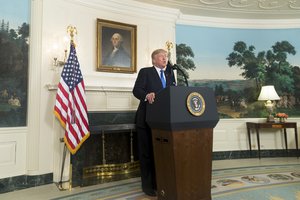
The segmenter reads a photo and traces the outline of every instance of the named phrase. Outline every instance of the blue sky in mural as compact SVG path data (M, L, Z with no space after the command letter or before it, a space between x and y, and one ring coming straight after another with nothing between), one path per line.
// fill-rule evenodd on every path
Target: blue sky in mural
M278 41L286 40L294 46L297 53L288 57L288 62L293 65L300 66L300 29L242 29L220 28L202 27L198 26L180 25L176 25L176 44L183 43L191 47L195 55L194 59L193 59L197 67L193 73L189 72L191 80L198 79L226 79L231 80L242 79L241 72L238 68L228 66L226 58L233 50L234 42L240 41L244 41L248 46L253 45L256 49L255 53L262 51L270 50L273 45Z
M20 26L25 22L28 23L29 21L28 11L30 8L29 9L30 4L28 0L0 0L0 11L1 15L0 20L4 20L5 22L9 21L9 28L12 29L16 29Z

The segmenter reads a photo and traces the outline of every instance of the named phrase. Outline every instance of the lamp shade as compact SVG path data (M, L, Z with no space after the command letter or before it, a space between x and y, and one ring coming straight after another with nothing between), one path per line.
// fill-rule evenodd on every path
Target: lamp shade
M258 98L258 100L280 100L280 98L277 93L273 85L268 85L266 86L262 86L260 94Z

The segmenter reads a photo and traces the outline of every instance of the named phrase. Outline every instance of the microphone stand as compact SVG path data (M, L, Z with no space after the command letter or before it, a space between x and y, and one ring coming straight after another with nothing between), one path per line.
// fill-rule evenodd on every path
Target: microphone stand
M170 61L169 60L167 65L169 65L172 70L176 70L180 72L183 76L185 81L186 86L188 87L189 86L188 83L187 78L185 74L181 68L176 64L172 65Z

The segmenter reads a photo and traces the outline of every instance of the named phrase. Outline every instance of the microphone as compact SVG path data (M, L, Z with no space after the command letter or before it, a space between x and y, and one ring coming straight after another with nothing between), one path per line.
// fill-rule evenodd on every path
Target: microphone
M178 69L178 65L176 64L171 64L173 63L169 60L167 64L167 67L169 67L173 70L177 70Z
M182 75L184 78L186 86L190 86L188 84L187 78L185 74L181 68L176 64L172 64L170 60L169 60L167 64L167 69L169 66L170 69L179 71Z

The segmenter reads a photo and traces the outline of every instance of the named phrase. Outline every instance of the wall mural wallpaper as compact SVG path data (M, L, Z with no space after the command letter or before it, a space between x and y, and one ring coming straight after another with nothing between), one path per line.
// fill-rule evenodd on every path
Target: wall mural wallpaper
M219 114L221 118L254 118L267 117L268 113L264 106L264 102L257 100L262 85L273 85L281 99L275 102L274 114L284 112L290 117L300 117L300 29L247 29L217 28L181 25L176 25L176 62L188 78L189 86L202 86L212 88L215 92L216 100ZM184 78L178 71L178 76L179 84L184 85Z
M27 100L28 74L29 28L29 1L23 0L11 0L9 1L2 1L1 4L0 11L2 18L0 22L0 127L13 127L26 126L27 118Z

